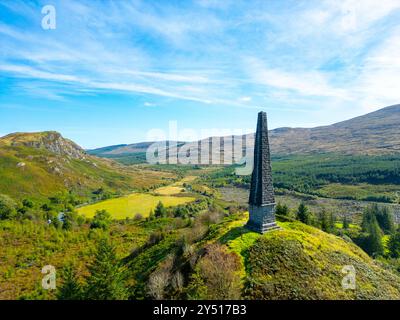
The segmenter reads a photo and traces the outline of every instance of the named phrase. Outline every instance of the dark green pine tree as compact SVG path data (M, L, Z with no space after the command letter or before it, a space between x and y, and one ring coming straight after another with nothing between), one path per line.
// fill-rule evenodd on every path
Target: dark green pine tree
M346 215L344 215L343 218L342 224L342 228L346 230L349 229L349 223L348 219Z
M329 230L329 223L326 211L323 209L319 214L319 225L321 229L322 230L326 232L330 231Z
M285 204L282 205L279 201L276 207L275 212L277 215L286 216L289 214L289 209L287 205Z
M329 221L328 232L334 233L332 232L334 232L336 227L335 228L336 219L335 215L332 213L330 213L329 217Z
M398 230L392 234L389 239L388 244L389 255L393 258L400 258L400 229L396 229Z
M370 226L376 220L374 207L372 206L368 206L370 207L365 208L363 214L361 226L363 232L369 232Z
M155 217L154 212L153 210L150 210L149 216L147 218L148 221L154 220Z
M64 280L64 281L62 285L59 289L57 293L57 299L62 300L79 300L83 299L83 295L82 288L79 282L78 282L76 274L73 268L69 264L63 271L62 276Z
M75 222L74 220L74 216L72 212L66 212L63 217L62 220L63 221L62 228L64 230L72 230Z
M112 221L112 217L110 213L105 210L97 210L93 219L90 226L91 229L99 228L105 230L107 230L109 227Z
M155 209L155 213L154 211L155 217L159 218L162 217L166 217L167 213L167 211L162 202L160 201L159 201Z
M297 219L302 222L306 224L309 224L310 222L310 214L308 210L308 209L304 203L301 203L298 208L297 213Z
M378 208L376 216L379 225L384 232L388 234L394 232L395 228L393 214L389 211L388 207L384 206L385 207Z
M87 279L87 286L85 292L85 298L89 300L124 300L128 298L128 292L125 286L125 270L121 266L116 256L115 248L108 240L104 238L99 241L96 254L95 255L95 259L88 269L89 269L90 274Z
M368 233L366 240L365 248L368 254L372 256L378 256L383 254L384 250L382 242L382 232L377 222L375 216L374 218L370 223Z

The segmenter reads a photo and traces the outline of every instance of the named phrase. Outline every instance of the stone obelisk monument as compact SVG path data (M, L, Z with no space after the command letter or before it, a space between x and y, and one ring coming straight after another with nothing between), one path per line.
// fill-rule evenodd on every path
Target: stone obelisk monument
M254 163L251 181L249 204L249 220L247 224L247 228L260 233L264 233L270 230L279 228L276 223L275 218L275 200L272 179L272 175L270 159L270 152L268 135L267 116L265 112L260 112L258 115L258 119L254 147Z

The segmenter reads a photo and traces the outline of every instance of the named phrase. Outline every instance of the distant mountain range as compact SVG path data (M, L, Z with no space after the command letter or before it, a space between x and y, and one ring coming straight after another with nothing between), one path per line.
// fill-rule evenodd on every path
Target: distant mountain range
M326 153L331 152L345 154L361 154L374 155L395 153L400 152L400 104L387 107L352 119L326 126L321 126L313 128L291 128L287 127L270 130L269 134L272 154L288 155L298 154ZM153 142L142 142L138 143L110 146L102 148L86 151L90 154L102 157L111 158L131 159L139 162L144 159L144 156L147 149ZM252 149L254 142L254 134L248 134L245 138L250 149ZM199 143L207 143L208 139L204 139ZM178 146L183 144L183 142L179 142ZM214 137L214 141L219 139Z
M272 152L282 154L320 153L323 152L336 152L350 154L375 154L400 152L400 105L393 105L365 115L331 125L327 126L322 126L308 129L298 128L279 128L271 131L270 136Z

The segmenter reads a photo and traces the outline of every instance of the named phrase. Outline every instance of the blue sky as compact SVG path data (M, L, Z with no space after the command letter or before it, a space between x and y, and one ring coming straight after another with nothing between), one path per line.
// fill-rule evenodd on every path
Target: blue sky
M400 0L315 0L216 1L212 0L184 1L98 1L30 1L0 0L0 135L18 131L56 130L86 148L147 140L150 128L168 129L169 121L177 121L178 129L190 128L202 136L202 130L218 128L251 131L255 126L257 111L267 110L270 128L286 126L307 127L330 124L400 102ZM56 30L44 30L41 25L43 6L51 4L56 10Z

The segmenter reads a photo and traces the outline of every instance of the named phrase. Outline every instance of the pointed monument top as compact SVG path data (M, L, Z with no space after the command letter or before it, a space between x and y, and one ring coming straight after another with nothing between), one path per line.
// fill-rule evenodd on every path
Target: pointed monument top
M255 137L254 152L254 165L252 175L250 191L249 204L259 206L275 203L274 193L272 181L272 173L270 159L270 154L267 121L267 116L265 112L259 112L258 117L257 128Z

